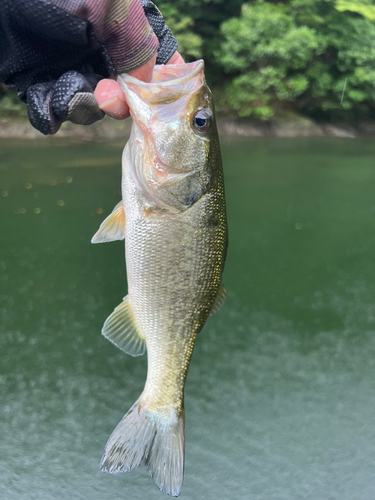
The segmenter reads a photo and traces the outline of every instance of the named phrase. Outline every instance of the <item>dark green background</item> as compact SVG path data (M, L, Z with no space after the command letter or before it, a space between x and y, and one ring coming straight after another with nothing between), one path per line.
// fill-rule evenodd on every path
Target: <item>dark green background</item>
M375 144L366 141L257 139L223 145L230 234L230 243L225 275L228 297L224 308L208 322L197 341L186 386L186 458L185 481L181 499L318 500L368 500L375 497L375 377L375 163ZM107 437L143 389L146 373L146 358L129 358L99 335L102 323L127 292L123 242L92 246L89 239L120 198L120 161L122 144L65 143L57 139L43 139L37 142L0 142L0 500L67 500L164 499L143 467L126 475L111 476L100 473L99 462Z

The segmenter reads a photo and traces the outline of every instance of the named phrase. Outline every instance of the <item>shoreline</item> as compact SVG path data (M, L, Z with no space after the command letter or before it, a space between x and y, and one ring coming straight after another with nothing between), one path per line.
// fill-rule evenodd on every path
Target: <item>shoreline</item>
M362 123L357 128L343 124L319 124L307 118L293 115L293 117L268 122L264 122L218 117L217 123L220 136L232 138L272 137L285 138L320 137L343 138L350 139L375 137L375 122ZM59 131L53 136L47 136L53 140L65 138L69 138L86 141L128 139L131 127L131 120L117 121L107 118L88 126L75 125L69 122L64 123ZM11 118L1 118L0 123L0 139L13 139L38 140L46 137L31 126L28 121Z

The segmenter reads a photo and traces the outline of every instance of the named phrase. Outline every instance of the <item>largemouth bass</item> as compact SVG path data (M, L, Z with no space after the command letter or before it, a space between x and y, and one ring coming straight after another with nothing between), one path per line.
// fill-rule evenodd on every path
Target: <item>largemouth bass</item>
M211 93L205 82L203 60L188 64L156 66L152 82L148 84L124 74L119 79L129 104L133 121L131 135L123 153L122 188L123 199L103 223L93 238L93 243L125 239L128 294L105 322L102 334L124 351L135 356L143 354L147 347L148 371L145 387L140 397L117 426L108 440L101 463L102 470L109 473L127 472L144 463L160 489L173 496L178 496L182 487L184 464L184 385L196 337L210 315L219 308L226 295L221 280L227 248L227 228L222 164Z

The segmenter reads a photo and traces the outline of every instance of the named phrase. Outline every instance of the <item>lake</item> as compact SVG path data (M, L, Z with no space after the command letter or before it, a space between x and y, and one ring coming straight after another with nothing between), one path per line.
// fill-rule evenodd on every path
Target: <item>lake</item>
M224 280L229 294L223 309L209 320L197 340L186 384L186 453L185 478L181 500L371 500L375 495L375 142L337 139L259 139L223 143L230 239ZM123 242L92 246L90 238L120 199L120 161L123 144L69 142L52 138L33 141L0 141L0 478L0 500L69 500L160 499L168 497L159 491L144 467L115 477L101 473L99 463L105 443L115 426L141 393L146 378L146 359L127 356L100 335L102 323L127 292Z

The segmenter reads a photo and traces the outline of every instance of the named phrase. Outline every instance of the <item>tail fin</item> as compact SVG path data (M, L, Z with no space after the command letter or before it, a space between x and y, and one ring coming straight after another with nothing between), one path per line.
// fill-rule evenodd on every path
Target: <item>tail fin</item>
M175 416L167 422L164 418L159 420L154 412L152 416L147 414L147 408L139 399L118 424L107 442L101 462L101 471L113 474L129 471L143 464L147 466L149 473L154 479L158 487L164 492L175 497L179 495L182 487L184 466L184 413Z

